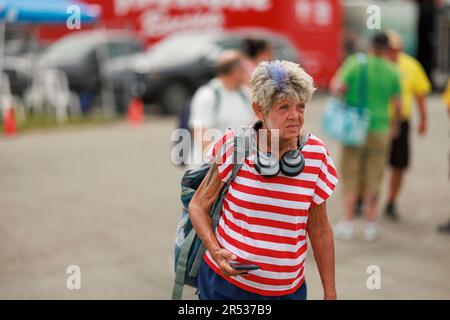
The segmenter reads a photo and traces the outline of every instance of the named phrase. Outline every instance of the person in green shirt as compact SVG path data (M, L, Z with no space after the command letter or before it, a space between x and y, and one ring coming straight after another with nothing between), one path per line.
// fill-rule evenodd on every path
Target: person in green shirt
M371 47L368 54L356 54L348 57L340 68L331 82L331 92L335 95L340 95L347 105L356 107L361 104L370 112L370 120L368 133L365 143L361 146L355 147L342 145L340 171L344 193L344 207L345 219L336 226L336 237L346 240L353 239L355 231L353 219L360 186L364 186L364 196L366 224L364 231L364 239L371 242L378 237L378 229L375 222L378 208L378 196L383 174L387 165L390 137L399 135L399 120L401 109L401 88L399 75L395 65L388 60L388 37L383 31L375 35L371 42ZM367 93L362 102L360 92L365 84ZM392 102L395 112L391 119L388 107ZM364 70L366 67L367 76L363 85L361 74Z

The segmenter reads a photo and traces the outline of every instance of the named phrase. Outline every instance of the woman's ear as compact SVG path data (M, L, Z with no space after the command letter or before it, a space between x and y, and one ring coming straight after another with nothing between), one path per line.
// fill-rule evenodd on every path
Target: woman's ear
M263 111L262 110L261 106L255 102L253 102L252 105L252 107L255 113L259 120L265 120L265 115Z

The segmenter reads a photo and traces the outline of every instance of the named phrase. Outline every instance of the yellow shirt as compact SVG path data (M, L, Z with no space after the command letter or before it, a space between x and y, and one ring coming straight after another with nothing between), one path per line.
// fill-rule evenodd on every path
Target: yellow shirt
M412 115L413 106L416 96L421 96L428 95L431 90L431 84L421 64L414 58L404 53L400 53L396 64L400 73L402 96L402 107L401 120L409 120ZM393 108L391 104L390 109L392 115Z
M450 79L449 79L446 90L445 90L443 95L442 98L448 109L450 109Z

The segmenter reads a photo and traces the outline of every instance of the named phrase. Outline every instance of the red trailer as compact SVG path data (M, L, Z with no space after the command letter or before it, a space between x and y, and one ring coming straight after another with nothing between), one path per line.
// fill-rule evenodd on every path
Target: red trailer
M183 30L194 29L198 30L213 29L232 29L249 27L254 28L262 28L279 33L290 39L299 51L302 66L313 76L318 86L326 86L342 59L342 35L343 31L342 14L342 8L340 0L84 0L84 2L99 4L102 8L102 24L108 28L127 28L136 30L145 41L150 45L173 33ZM58 37L69 31L53 30L43 30L42 37L49 39Z

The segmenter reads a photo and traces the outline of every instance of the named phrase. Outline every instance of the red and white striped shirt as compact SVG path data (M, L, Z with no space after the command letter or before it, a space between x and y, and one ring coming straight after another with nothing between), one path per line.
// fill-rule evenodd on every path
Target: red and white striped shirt
M302 152L306 161L304 171L296 177L288 177L281 173L275 177L267 178L260 175L253 166L255 154L248 155L235 180L231 184L225 198L221 215L215 234L221 246L236 255L238 262L260 265L260 270L250 271L248 275L224 278L231 283L243 289L257 294L269 296L279 296L294 293L304 281L304 264L307 250L306 225L310 207L321 204L331 195L338 181L335 166L324 143L312 133ZM218 169L220 178L225 182L231 177L233 164L232 160L234 147L234 130L228 130L226 134L214 144L208 154L210 158L218 159ZM204 260L217 274L221 275L220 269L207 250Z

